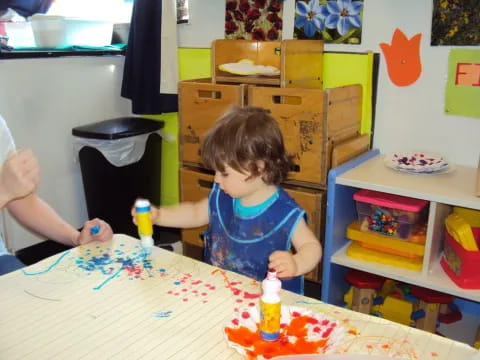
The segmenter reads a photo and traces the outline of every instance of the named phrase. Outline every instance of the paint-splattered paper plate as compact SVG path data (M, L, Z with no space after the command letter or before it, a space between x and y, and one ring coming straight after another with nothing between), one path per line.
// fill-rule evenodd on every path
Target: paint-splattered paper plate
M260 317L258 307L238 311L224 329L224 334L229 346L250 359L263 360L282 355L324 353L329 353L341 342L345 335L346 330L338 321L323 314L299 307L291 306L282 306L280 338L276 341L270 342L262 339L259 332L259 325Z
M413 152L399 153L395 152L385 156L384 161L386 166L395 170L415 174L425 174L442 173L451 170L451 167L448 161L443 156L439 154L419 152Z

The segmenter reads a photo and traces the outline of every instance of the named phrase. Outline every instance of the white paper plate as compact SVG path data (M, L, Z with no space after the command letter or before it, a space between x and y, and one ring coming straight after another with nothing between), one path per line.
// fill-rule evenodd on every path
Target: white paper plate
M346 333L345 329L338 321L323 314L300 307L290 306L282 306L280 336L278 340L271 342L267 342L261 339L258 328L260 318L258 306L238 311L224 328L224 334L229 346L235 349L239 353L252 359L262 360L266 359L265 354L269 359L273 355L277 356L289 354L288 349L294 347L298 353L302 353L303 346L300 343L304 341L316 348L316 353L328 353L334 350L335 347L340 344ZM240 330L245 332L248 338L243 344L234 337ZM300 329L305 330L306 336L297 336L298 324L305 321L305 325ZM309 351L305 354L311 354L313 351ZM318 346L314 344L318 341Z
M447 160L443 156L439 154L419 152L396 153L387 154L384 159L384 164L388 167L398 171L416 174L425 174L442 173L450 171L451 167Z

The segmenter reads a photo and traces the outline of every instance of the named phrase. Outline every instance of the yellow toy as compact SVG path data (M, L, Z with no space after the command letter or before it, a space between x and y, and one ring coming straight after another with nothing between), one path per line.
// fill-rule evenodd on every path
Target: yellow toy
M449 234L466 250L471 251L477 251L479 250L472 231L471 227L464 218L460 216L455 213L451 213L445 220L445 225Z

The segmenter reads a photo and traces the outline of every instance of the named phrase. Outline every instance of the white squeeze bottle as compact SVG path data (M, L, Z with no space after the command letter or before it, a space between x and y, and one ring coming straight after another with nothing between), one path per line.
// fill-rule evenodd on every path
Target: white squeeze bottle
M154 244L153 237L153 227L151 219L150 214L151 209L149 200L144 199L136 199L135 206L136 218L139 236L141 240L141 245L146 253L150 253L152 248Z
M280 332L281 306L280 292L281 288L281 281L277 278L276 271L268 269L267 277L262 282L262 287L263 293L260 299L260 334L263 339L269 341L274 341L278 339Z

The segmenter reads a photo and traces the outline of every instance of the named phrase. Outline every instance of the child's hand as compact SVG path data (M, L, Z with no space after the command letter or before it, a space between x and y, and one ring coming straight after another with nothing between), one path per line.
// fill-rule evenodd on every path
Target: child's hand
M76 245L80 245L88 243L92 241L99 241L103 242L112 239L113 235L113 232L109 224L102 220L95 218L84 223L83 228L75 242ZM95 227L95 231L91 230Z
M278 278L285 278L297 276L297 265L293 256L294 255L287 251L274 251L269 257L269 263L268 267L276 270Z
M160 214L160 209L152 205L150 207L150 216L152 223L152 224L156 225L156 221ZM136 225L138 225L137 223L136 216L135 205L133 205L131 209L132 222Z

